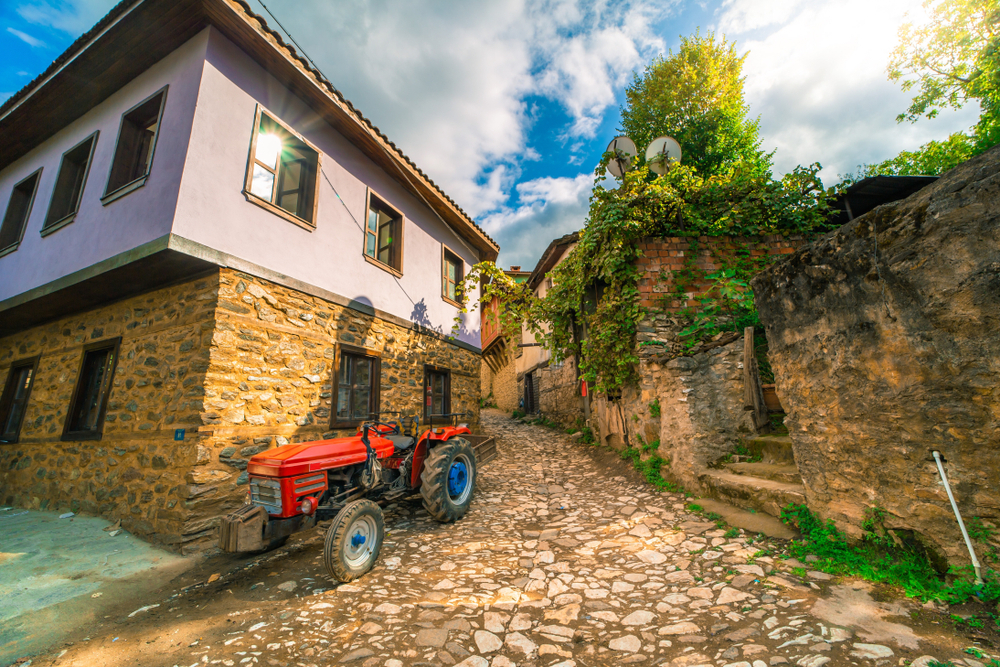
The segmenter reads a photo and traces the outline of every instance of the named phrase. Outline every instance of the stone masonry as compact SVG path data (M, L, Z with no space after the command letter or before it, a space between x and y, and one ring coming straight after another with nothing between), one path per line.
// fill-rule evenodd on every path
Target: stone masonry
M438 335L379 318L246 274L223 268L206 277L150 293L0 339L0 383L4 380L11 362L41 353L41 359L19 444L0 445L0 502L26 507L75 510L119 519L132 532L188 552L213 545L219 517L241 504L245 498L247 460L256 453L282 444L351 435L355 430L330 430L333 363L338 342L381 354L381 409L421 414L424 364L451 369L452 412L470 411L470 427L478 429L479 354L456 345ZM121 353L110 397L102 440L64 443L60 439L84 344L121 335ZM185 429L184 440L174 441L175 429Z
M936 449L944 456L948 475L963 515L996 525L1000 519L1000 267L1000 151L999 147L967 162L905 200L877 208L799 251L755 278L753 284L761 319L766 325L778 394L788 413L786 419L810 507L857 537L869 507L884 508L886 528L912 532L954 564L968 564L969 558L930 452Z

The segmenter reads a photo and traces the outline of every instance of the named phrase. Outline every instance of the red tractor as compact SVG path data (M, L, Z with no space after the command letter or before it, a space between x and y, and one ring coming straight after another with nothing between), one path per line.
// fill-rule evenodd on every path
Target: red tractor
M384 536L382 505L419 491L428 514L437 521L448 523L462 518L470 506L476 483L478 464L496 456L494 439L473 435L465 424L429 428L420 434L417 417L385 422L373 420L362 425L356 436L280 446L253 456L248 463L250 503L223 518L219 546L228 552L247 552L267 550L282 545L291 534L332 518L325 540L324 560L330 575L342 582L352 581L369 571L377 560ZM465 414L432 415L451 418Z

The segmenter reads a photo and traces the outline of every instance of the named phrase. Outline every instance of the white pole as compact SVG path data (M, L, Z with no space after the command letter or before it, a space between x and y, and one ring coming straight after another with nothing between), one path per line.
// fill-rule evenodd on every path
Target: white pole
M953 510L970 555L976 578L976 585L983 585L980 565L953 494L943 466L939 451L935 449L932 453L937 465L939 473L945 488Z

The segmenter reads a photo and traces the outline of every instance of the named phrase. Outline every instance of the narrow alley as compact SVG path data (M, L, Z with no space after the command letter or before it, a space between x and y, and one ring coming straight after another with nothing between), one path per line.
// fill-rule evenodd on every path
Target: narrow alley
M484 431L497 436L501 456L482 470L471 512L455 525L434 524L415 500L389 507L386 516L387 537L379 563L370 574L351 584L335 585L322 566L323 526L308 532L278 551L244 560L211 558L202 580L166 599L133 601L131 610L34 659L32 665L87 666L294 665L304 667L334 664L397 667L405 665L461 665L465 667L642 665L760 667L775 665L928 665L935 658L973 667L981 664L961 652L969 641L953 633L946 616L915 601L888 601L864 582L836 580L797 561L780 559L780 543L721 529L690 510L682 494L659 493L610 455L545 427L523 425L493 410L483 416Z

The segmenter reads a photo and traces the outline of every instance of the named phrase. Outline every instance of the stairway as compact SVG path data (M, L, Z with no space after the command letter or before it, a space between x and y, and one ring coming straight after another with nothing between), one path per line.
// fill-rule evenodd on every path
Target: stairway
M802 504L806 502L805 490L794 459L790 437L765 435L746 441L747 448L754 454L763 457L760 462L724 463L721 468L708 469L699 476L699 481L709 490L709 495L737 507L755 510L779 518L781 509L788 504Z

